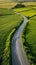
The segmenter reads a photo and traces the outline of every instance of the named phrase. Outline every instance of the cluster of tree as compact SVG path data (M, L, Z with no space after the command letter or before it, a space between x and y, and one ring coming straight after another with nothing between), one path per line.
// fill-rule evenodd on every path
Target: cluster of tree
M17 4L14 8L22 8L26 6L24 5L20 3L21 4Z

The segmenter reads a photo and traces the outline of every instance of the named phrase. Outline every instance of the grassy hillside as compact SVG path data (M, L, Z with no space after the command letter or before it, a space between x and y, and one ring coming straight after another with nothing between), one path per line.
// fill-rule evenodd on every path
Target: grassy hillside
M29 33L27 35L27 39L28 45L30 46L30 50L29 48L30 52L30 57L28 54L29 59L31 59L32 63L35 65L36 65L36 16L32 18L31 17L30 22L28 27L29 29Z
M23 44L24 47L28 58L30 63L30 65L36 65L36 16L35 16L31 18L29 23L27 25L26 23L25 29L24 29L22 38Z
M25 48L28 58L31 65L36 65L36 44L35 43L36 43L36 22L35 22L36 21L36 7L34 6L33 7L30 7L30 6L29 7L25 7L25 8L17 8L12 10L12 9L9 8L12 8L12 6L15 6L14 2L13 4L12 3L10 4L10 3L4 3L2 4L2 3L0 3L0 65L11 65L10 62L11 61L11 57L10 57L11 51L10 51L10 45L11 43L10 43L11 34L13 36L13 34L16 30L19 27L23 19L22 18L20 15L14 13L14 11L16 12L18 12L26 16L28 18L29 17L30 18L30 22L29 25L27 26L29 29L26 28L25 30L29 30L26 32L26 40L27 40L26 42L27 42L28 46L25 46L25 44L24 44ZM23 42L25 41L24 39L24 33L23 33ZM6 8L8 8L7 10ZM13 10L15 10L13 11ZM28 40L30 40L28 41ZM25 32L25 31L24 31ZM27 34L28 33L28 34Z
M11 34L13 34L13 33L16 29L21 23L23 19L22 18L22 17L17 14L15 14L12 10L4 9L0 9L0 65L10 65L10 55L11 51L10 50L10 44L11 46L10 41ZM17 19L18 19L18 20L17 21Z
M28 21L23 31L22 38L23 46L26 52L28 59L28 60L30 64L31 65L36 65L36 7L27 7L23 8L18 8L13 10L22 14L28 18L29 18L29 23Z

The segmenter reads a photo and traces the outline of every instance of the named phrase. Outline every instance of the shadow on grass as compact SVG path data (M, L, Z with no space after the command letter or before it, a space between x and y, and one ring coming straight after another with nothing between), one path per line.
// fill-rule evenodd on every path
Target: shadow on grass
M15 13L12 14L12 13L8 14L0 14L0 16L5 16L14 15Z
M30 16L26 17L29 19L35 16L36 16L36 14L35 15L28 17Z
M0 65L1 65L2 61L2 56L0 59Z

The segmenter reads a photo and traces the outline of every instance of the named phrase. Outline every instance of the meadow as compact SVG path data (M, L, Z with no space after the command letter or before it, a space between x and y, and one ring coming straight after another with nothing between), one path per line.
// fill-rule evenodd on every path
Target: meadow
M17 3L5 2L0 2L0 8L9 8L7 9L14 7Z
M29 17L36 15L36 8L34 7L26 7L22 8L17 8L13 10L15 11L24 15L24 16Z
M15 29L18 28L23 20L23 18L19 15L14 13L14 11L12 10L5 9L1 8L0 11L0 65L11 65L11 54L10 56L11 52L11 41L10 43L11 34L13 37L13 33L17 30Z
M31 7L18 8L17 8L13 10L22 14L27 17L28 22L27 22L25 27L22 33L22 38L23 48L25 49L28 60L30 64L31 65L36 65L36 7L33 7L29 6Z
M15 6L14 2L13 4L11 3L12 4L8 3L2 3L4 4L0 3L0 65L11 65L11 41L10 43L11 39L11 35L13 38L13 35L16 31L23 21L23 19L20 15L13 13L16 12L20 13L27 17L28 20L29 18L29 23L26 24L25 28L22 33L23 33L22 36L23 47L24 47L28 58L30 63L30 65L36 65L36 6L32 6L28 6L29 4L28 2L28 5L26 4L24 5L27 5L26 7L22 8L16 8L12 9L12 6ZM23 4L24 4L24 3L23 2ZM32 4L32 3L31 2L31 4ZM34 4L35 5L36 3ZM26 43L27 43L27 44L26 45Z
M29 60L30 65L36 65L36 16L35 16L31 18L30 17L30 22L27 23L24 30L23 31L22 38L23 46L26 52L28 60Z

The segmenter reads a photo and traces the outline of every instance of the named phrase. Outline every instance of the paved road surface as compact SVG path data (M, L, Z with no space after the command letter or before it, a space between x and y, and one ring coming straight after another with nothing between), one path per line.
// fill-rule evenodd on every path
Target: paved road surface
M25 16L21 16L24 18L24 22L22 24L16 32L13 37L12 42L11 48L12 50L12 65L29 65L26 55L25 51L23 52L22 42L21 37L21 33L26 24L27 19L26 18Z

